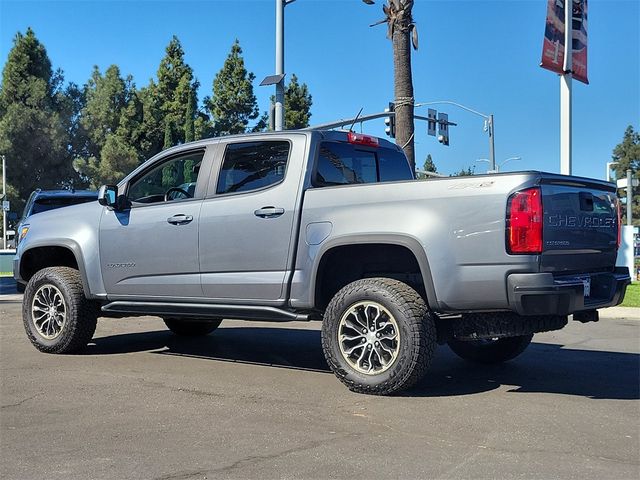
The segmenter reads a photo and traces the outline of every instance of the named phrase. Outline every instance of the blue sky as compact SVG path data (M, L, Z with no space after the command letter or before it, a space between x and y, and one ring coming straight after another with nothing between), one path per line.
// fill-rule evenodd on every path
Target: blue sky
M495 116L497 163L515 155L523 158L505 165L503 170L534 169L559 172L559 77L539 67L547 0L504 0L500 1L416 0L413 14L420 32L420 49L413 54L415 101L453 100ZM257 87L258 81L274 71L274 0L128 1L0 1L0 60L3 66L15 34L31 26L46 47L54 67L63 69L66 80L84 85L94 64L103 70L115 63L141 87L154 75L171 35L178 35L201 86L200 97L211 94L212 79L221 66L235 38L240 39L248 69L256 74L256 90L261 110L267 110L272 87ZM353 116L363 107L365 113L382 111L393 94L392 44L385 38L385 26L367 27L381 17L381 0L371 7L358 0L299 0L286 8L286 72L297 74L309 87L314 99L312 124ZM589 86L574 81L574 174L602 178L613 147L621 140L626 125L640 126L640 0L589 0ZM445 147L426 135L426 124L418 122L416 141L418 166L430 152L440 171L446 174L474 164L478 173L486 170L486 163L475 163L476 159L488 157L488 142L482 119L451 106L441 107L458 126L451 129L451 146ZM365 131L384 136L383 120L365 126Z

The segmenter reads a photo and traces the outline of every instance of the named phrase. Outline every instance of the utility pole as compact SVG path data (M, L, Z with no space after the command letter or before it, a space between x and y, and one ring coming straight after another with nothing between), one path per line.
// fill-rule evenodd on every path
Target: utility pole
M570 175L572 170L572 40L573 36L572 31L572 10L573 0L565 0L565 6L564 10L565 16L565 43L565 51L563 69L564 73L560 77L560 155L561 159L560 164L560 174Z
M276 41L275 64L275 75L284 75L284 10L287 0L276 0ZM276 84L276 89L274 111L275 120L274 125L275 131L282 131L284 127L284 76Z

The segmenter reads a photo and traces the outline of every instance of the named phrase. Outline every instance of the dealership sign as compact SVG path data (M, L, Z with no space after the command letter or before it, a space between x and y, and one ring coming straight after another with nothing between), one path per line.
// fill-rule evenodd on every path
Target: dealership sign
M565 3L570 3L572 10L572 46L571 51L572 65L571 72L575 79L588 84L587 71L587 0L548 0L546 24L542 56L541 66L559 74L570 73L563 70L565 51Z

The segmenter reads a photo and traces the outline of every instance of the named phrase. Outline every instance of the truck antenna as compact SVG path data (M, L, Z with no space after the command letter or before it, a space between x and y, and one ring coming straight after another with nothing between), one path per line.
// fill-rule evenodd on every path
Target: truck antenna
M363 106L359 111L350 127L349 131L352 132L353 132L353 128L355 124L360 116L363 110Z

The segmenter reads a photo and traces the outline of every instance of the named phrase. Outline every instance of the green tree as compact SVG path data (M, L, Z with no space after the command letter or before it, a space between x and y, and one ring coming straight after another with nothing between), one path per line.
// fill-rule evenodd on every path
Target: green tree
M434 173L438 173L437 168L434 162L433 161L431 154L428 154L425 161L423 166L423 170L426 171Z
M195 99L193 96L190 96L188 100L184 126L184 134L185 142L191 142L195 140L195 120L196 116Z
M30 192L37 188L49 189L62 187L77 183L77 176L71 166L71 152L69 135L75 124L72 118L77 91L71 92L62 89L63 77L61 70L54 73L45 48L36 37L32 29L28 28L24 34L17 33L2 72L2 83L0 87L0 153L5 155L7 160L7 179L13 211L20 211Z
M146 159L150 158L162 150L164 144L165 128L160 99L157 93L158 87L154 80L151 80L148 86L141 88L137 93L142 109L142 119L140 127L140 139L139 150L142 158Z
M185 62L184 51L178 38L174 35L166 48L165 53L157 72L158 83L155 92L157 94L164 125L164 144L166 149L168 139L172 145L186 142L186 132L185 127L188 121L194 121L195 109L189 110L189 102L195 105L197 98L197 91L199 84L194 78L192 68ZM168 131L172 133L168 136Z
M312 105L312 98L305 83L299 84L297 76L293 73L289 83L285 89L285 129L289 130L296 129L305 128L309 126L311 114L310 110Z
M84 155L75 159L74 166L84 179L94 188L107 183L116 183L127 173L138 165L142 158L140 153L143 134L141 129L143 109L142 103L137 93L131 77L122 78L118 66L111 65L103 76L97 66L93 69L92 75L85 87L84 94L85 103L80 116L80 125L85 138Z
M125 79L121 76L119 68L115 65L110 65L103 76L98 67L94 66L92 74L85 87L84 95L85 103L80 115L80 124L87 138L86 150L89 157L98 157L107 140L108 136L116 132L120 124L122 114L130 99L132 91L135 90L130 76Z
M453 177L458 176L473 176L475 173L475 166L473 167L470 166L465 169L464 168L462 169L458 172L449 175Z
M139 164L137 151L120 136L115 134L109 135L103 147L100 152L100 159L93 157L89 158L82 168L82 172L88 177L92 188L97 189L100 185L107 184L114 184L118 182Z
M412 168L415 169L414 127L414 92L412 78L411 55L411 45L414 49L418 49L418 40L417 29L412 16L412 11L414 0L388 0L383 6L384 18L373 25L387 23L387 38L392 41L394 73L394 88L396 119L396 143L402 146ZM363 0L363 2L370 5L375 2L372 0Z
M632 170L633 178L638 178L638 173L640 169L640 133L635 131L633 126L629 125L626 129L621 143L614 148L612 154L612 160L619 163L615 167L616 179L626 178L626 172L628 169ZM640 225L640 187L633 187L633 194L632 216L634 225ZM623 222L626 218L626 205L622 204ZM619 194L621 198L626 198L626 190L618 190Z
M213 97L205 99L205 106L212 119L215 134L222 135L245 133L248 129L249 122L259 117L259 111L256 97L253 90L253 83L255 75L247 70L245 66L241 47L237 39L232 46L229 54L222 68L213 79Z

